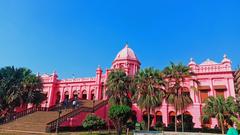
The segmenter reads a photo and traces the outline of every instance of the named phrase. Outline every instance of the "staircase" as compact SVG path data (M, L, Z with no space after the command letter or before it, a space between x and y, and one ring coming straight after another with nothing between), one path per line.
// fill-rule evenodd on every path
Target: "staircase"
M37 112L30 114L24 117L22 117L12 122L8 123L5 124L0 126L1 129L8 130L17 130L28 131L41 132L45 132L45 128L47 123L50 121L54 120L58 118L58 111L48 111L50 112L37 111ZM63 110L62 113L64 115L72 111L68 109L67 110Z
M37 111L27 115L23 117L21 117L11 122L1 125L0 124L0 129L3 130L15 130L33 132L45 132L46 130L46 126L48 127L47 129L51 131L56 127L56 122L58 118L59 113L57 110L59 109L56 109L52 111ZM72 109L72 108L65 109L61 110L62 112L59 121L60 124L66 120L67 120L67 118L73 117L83 111L87 111L86 110L90 112L93 110L93 101L83 100L81 102L80 100L80 104L79 108ZM94 105L94 109L96 109L97 111L99 105L103 106L105 101L95 101Z
M82 113L90 113L95 111L106 105L107 105L108 101L106 100L101 100L103 101L98 101L93 104L93 102L85 102L85 104L69 113L66 113L68 114L62 116L58 119L55 120L48 123L46 127L46 132L52 132L56 127L56 126L58 122L60 126L63 122L64 122L68 120L70 118L72 118Z

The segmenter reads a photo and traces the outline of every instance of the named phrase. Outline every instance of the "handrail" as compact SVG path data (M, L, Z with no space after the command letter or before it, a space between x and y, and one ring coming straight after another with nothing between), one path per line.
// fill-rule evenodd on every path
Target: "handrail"
M82 112L92 112L94 108L95 112L97 110L108 103L108 102L109 101L105 100L101 102L96 105L92 108L88 107L81 107L72 111L72 112L66 114L57 119L52 121L48 123L47 122L46 128L46 132L50 132L56 128L57 123L57 121L59 125L60 124L67 120L69 118L71 118L81 113Z
M44 107L30 107L32 108L28 108L20 112L16 112L12 114L9 115L11 116L6 116L1 119L0 124L1 125L15 120L22 117L27 115L30 114L31 114L37 111L44 111L47 109Z

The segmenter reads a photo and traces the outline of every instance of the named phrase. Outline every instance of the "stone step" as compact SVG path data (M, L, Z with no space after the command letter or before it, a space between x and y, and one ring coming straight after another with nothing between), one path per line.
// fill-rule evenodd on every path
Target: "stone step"
M35 112L33 113L17 119L14 121L7 123L3 125L0 125L0 129L3 130L13 130L30 131L41 132L45 132L46 125L50 122L57 119L59 114L58 111L54 110L56 111L46 111L48 112L41 111ZM87 100L82 100L78 103L80 103L80 107L87 107L92 108L93 106L93 101ZM73 109L71 108L69 109L63 109L61 115L62 116L72 111ZM102 101L95 101L94 105L95 105L101 102Z

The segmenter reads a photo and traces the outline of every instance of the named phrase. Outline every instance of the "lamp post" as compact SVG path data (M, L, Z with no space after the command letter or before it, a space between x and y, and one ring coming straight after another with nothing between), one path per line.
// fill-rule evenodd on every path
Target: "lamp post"
M95 100L95 96L93 96L93 104L92 109L92 113L94 113L94 106Z
M59 128L59 119L62 112L61 107L61 103L59 103L58 106L58 117L56 125L56 132L58 135L59 130L58 132Z
M47 106L48 100L46 100L45 103L45 111L47 111Z

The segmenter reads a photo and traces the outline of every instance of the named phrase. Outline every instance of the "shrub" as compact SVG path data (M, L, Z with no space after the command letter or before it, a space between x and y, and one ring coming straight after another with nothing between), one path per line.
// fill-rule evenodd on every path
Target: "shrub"
M163 122L157 121L155 125L155 129L159 131L160 131L161 129L162 131L165 126L165 124Z
M89 114L83 122L83 126L85 129L92 130L96 130L104 128L104 127L106 124L106 122L104 120L97 116L93 114Z

